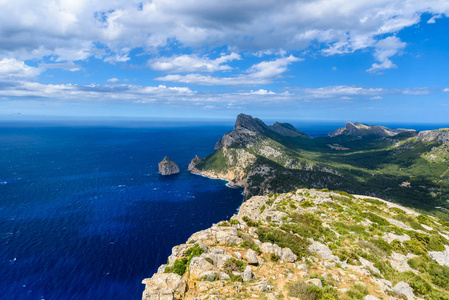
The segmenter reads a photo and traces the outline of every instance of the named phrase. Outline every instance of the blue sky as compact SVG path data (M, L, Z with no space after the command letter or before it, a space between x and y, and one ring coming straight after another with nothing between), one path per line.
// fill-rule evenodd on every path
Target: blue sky
M306 1L284 0L175 1L161 0L148 1L46 0L36 3L29 0L0 1L0 119L15 116L37 116L157 118L233 118L241 112L264 118L284 120L342 120L372 123L416 122L427 123L449 123L449 17L449 0L418 1L414 0L310 0Z

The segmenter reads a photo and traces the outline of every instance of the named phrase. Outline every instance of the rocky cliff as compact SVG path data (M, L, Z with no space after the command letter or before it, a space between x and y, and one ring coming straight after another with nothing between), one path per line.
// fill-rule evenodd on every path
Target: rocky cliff
M179 168L175 162L166 156L165 157L158 165L159 171L161 175L169 175L176 174L180 172Z
M161 266L156 274L143 281L145 288L142 299L363 299L367 300L386 299L449 299L449 223L376 198L352 195L342 192L333 192L303 189L288 193L253 197L242 204L238 214L207 229L193 234L185 244L174 247L167 263Z

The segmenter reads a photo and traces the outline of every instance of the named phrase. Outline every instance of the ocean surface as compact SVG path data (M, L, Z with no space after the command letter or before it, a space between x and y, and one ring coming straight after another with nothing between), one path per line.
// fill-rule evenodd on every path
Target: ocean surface
M185 242L193 232L204 229L235 214L243 199L242 190L227 187L224 181L208 179L185 171L191 159L196 155L203 157L211 153L216 141L225 133L232 130L232 126L195 125L127 124L111 126L95 126L19 123L0 123L0 299L140 299L143 290L142 279L151 276L170 254L173 246ZM293 124L313 136L321 136L343 124L326 124L309 122ZM165 177L158 174L157 163L167 155L182 169L181 174ZM418 129L438 128L424 125Z

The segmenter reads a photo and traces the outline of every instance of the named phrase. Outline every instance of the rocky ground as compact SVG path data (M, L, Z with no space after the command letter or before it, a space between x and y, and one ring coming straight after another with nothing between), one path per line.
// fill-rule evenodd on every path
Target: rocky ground
M376 198L350 195L343 192L330 192L322 190L300 189L294 192L253 197L242 204L238 214L207 229L193 234L185 244L174 247L166 265L162 265L154 276L144 280L143 300L156 299L392 299L449 299L449 223Z

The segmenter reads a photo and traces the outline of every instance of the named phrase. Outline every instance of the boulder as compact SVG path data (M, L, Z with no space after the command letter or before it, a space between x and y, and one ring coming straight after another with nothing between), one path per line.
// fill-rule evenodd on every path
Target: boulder
M204 258L202 257L195 257L191 259L190 266L189 265L190 274L191 278L195 280L201 279L204 277L204 273L208 272L209 271L216 271L216 269L213 264L212 264Z
M186 282L180 275L172 273L165 273L163 274L154 274L152 278L143 280L142 283L146 285L143 295L142 299L145 300L159 299L170 300L175 299L175 294L183 294L186 292L187 286Z
M292 263L296 261L297 260L297 256L293 253L291 249L287 248L283 248L282 251L281 259L286 262L288 262Z
M251 249L250 248L247 252L246 257L248 264L255 265L259 264L258 263L257 255L256 252Z
M406 282L400 281L394 286L393 290L398 293L403 294L408 298L406 299L414 299L414 295L413 290Z
M305 282L308 284L314 285L320 288L322 288L322 283L320 279L316 278L312 279L310 279Z
M251 280L252 278L252 271L250 266L247 266L242 274L242 280L246 282Z

